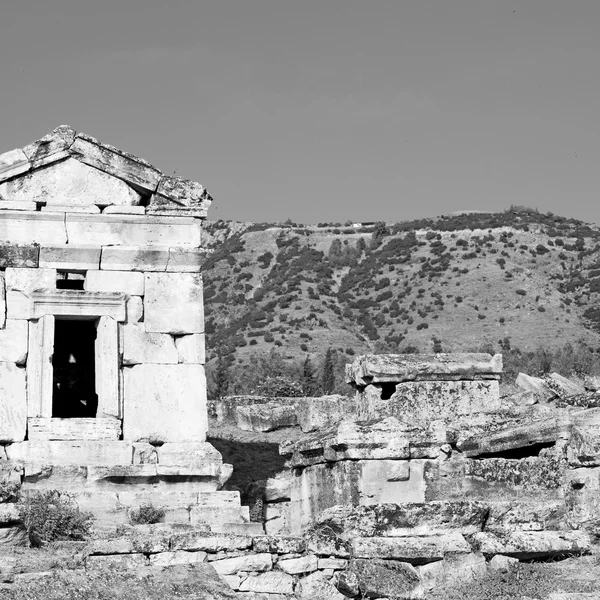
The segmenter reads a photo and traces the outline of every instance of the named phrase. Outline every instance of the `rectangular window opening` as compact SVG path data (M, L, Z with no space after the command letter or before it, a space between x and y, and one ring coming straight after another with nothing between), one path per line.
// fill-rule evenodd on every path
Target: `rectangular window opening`
M78 290L84 290L85 273L61 271L57 272L56 285L56 289L61 290L61 289Z
M95 418L98 406L98 397L96 393L95 376L95 356L96 322L91 320L68 320L56 319L55 326L54 351L52 360L53 376L52 417L59 418Z

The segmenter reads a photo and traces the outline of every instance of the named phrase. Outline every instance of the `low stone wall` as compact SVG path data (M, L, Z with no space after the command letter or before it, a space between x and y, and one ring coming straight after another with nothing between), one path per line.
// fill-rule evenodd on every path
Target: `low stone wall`
M491 569L507 570L520 559L559 557L591 553L592 547L590 536L583 532L514 532L503 535L480 532L481 505L463 504L434 511L422 506L406 510L396 506L362 508L357 513L348 507L339 507L331 512L305 537L286 537L207 534L205 530L194 528L179 529L162 525L132 527L120 537L83 543L74 542L70 553L64 549L70 544L63 543L55 561L43 572L33 572L21 555L11 556L2 551L0 575L4 583L51 575L51 569L128 570L162 569L182 565L210 564L240 599L285 600L343 600L349 598L409 598L426 597L427 591L485 576ZM424 520L435 533L389 537L393 531L389 526L374 537L372 527L389 522L397 523L409 516ZM45 563L36 558L38 568Z
M299 427L304 432L311 432L330 426L355 413L355 402L343 395L331 395L319 397L274 397L242 395L226 397L219 400L212 400L208 402L209 415L214 418L220 423L228 423L246 431L266 432L287 427Z

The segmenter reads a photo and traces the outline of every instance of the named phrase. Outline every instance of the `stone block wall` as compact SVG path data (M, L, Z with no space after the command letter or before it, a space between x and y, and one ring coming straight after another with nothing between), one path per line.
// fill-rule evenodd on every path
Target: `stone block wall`
M163 174L149 163L63 125L41 139L27 146L0 155L0 400L0 442L22 442L31 430L37 438L54 439L105 439L164 442L204 441L207 427L203 298L201 267L206 254L201 248L201 223L212 200L200 184ZM83 320L96 322L95 369L99 419L116 420L117 425L69 427L52 419L53 358L57 320Z

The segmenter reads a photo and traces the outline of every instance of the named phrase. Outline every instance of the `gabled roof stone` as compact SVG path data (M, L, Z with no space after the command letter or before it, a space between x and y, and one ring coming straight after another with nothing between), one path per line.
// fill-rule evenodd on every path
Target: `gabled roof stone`
M68 125L61 125L42 138L20 149L13 150L0 155L0 184L5 201L22 200L24 198L12 198L11 190L18 189L19 185L1 185L27 175L30 177L33 172L70 158L123 181L139 194L141 204L147 203L146 212L153 215L206 217L212 199L202 184L179 177L166 176L147 161L108 144L102 143L95 138L76 131ZM44 202L44 198L31 198L32 201ZM123 204L117 200L114 204Z

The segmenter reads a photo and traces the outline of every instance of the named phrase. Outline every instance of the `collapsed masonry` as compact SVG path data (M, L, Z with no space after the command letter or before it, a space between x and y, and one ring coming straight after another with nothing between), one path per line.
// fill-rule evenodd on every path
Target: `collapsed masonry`
M347 378L356 389L356 410L360 420L346 420L333 427L280 446L280 452L287 457L290 474L285 489L283 475L265 483L266 497L275 501L289 532L297 536L306 531L325 531L332 541L332 556L387 561L421 565L420 584L441 581L462 569L485 571L485 561L497 556L523 560L556 558L593 552L600 529L600 408L587 409L532 401L518 394L514 399L499 397L498 382L502 369L501 356L465 354L420 356L363 356L347 367Z
M36 142L0 156L0 474L4 486L22 486L22 490L53 488L73 492L81 508L94 512L99 528L127 522L129 509L149 501L166 509L166 522L194 524L209 523L216 529L230 523L243 528L246 521L237 493L218 491L231 474L231 468L205 439L207 426L203 311L201 225L212 199L202 185L162 174L149 163L63 125ZM11 537L10 528L0 528L0 536Z

